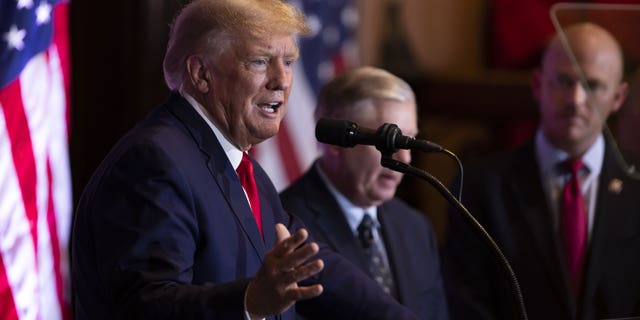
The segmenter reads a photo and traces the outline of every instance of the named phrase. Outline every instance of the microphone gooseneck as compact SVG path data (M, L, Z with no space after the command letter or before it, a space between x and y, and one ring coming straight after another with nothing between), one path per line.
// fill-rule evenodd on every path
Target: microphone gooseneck
M405 174L409 174L427 181L464 217L466 222L479 234L492 253L495 260L502 268L510 283L517 313L516 318L523 320L528 319L521 290L515 273L503 252L484 228L461 203L462 177L462 164L455 154L436 144L425 140L404 136L397 125L385 123L376 130L362 127L351 121L322 118L318 121L315 132L317 140L322 143L330 144L342 147L353 147L357 145L373 145L382 153L381 162L382 166ZM400 149L407 149L428 152L443 152L456 160L460 169L460 181L457 200L441 182L427 172L402 162L393 159L391 155Z
M515 319L524 320L528 319L523 296L517 277L509 261L495 241L484 228L466 208L460 201L456 199L446 187L441 182L426 171L414 167L408 164L383 156L381 160L381 165L399 172L417 177L429 183L463 216L464 220L481 238L492 254L495 261L502 269L510 284L513 301L515 305Z

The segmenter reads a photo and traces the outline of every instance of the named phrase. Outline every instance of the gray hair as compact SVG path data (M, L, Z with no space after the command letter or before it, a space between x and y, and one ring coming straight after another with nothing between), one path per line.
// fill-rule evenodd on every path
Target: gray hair
M329 118L352 120L358 115L359 107L365 103L371 101L384 99L402 102L409 101L415 102L415 96L410 86L403 80L387 71L373 67L360 67L342 73L324 86L319 95L317 105L314 113L316 120L324 117Z

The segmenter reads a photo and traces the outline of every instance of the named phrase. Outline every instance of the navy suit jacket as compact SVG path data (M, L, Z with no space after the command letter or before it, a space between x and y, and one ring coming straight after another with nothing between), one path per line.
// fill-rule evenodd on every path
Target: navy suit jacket
M378 206L378 215L391 269L398 291L398 300L424 319L447 319L447 307L441 274L437 243L431 225L424 215L395 198ZM286 210L300 217L317 239L326 243L333 249L354 263L364 272L368 272L364 252L354 236L339 205L322 180L315 165L281 194L282 203Z
M260 236L245 195L237 176L211 129L186 100L174 92L167 101L120 140L97 169L81 197L74 221L72 237L72 278L75 289L75 319L244 319L244 294L249 280L259 268L266 253L275 243L275 223L282 223L293 232L303 226L299 220L283 210L276 191L265 172L255 163L255 176L260 195L264 234L264 241ZM338 255L321 245L319 256L324 260L325 270L304 283L319 282L324 285L325 293L306 304L307 312L323 319L382 319L413 318L408 311L387 296L376 284ZM296 311L292 308L274 319L292 319Z
M464 181L463 202L499 245L509 260L519 281L529 319L601 319L640 316L640 217L640 181L629 178L619 167L608 144L605 149L605 155L598 188L595 218L586 260L582 294L577 304L571 296L561 250L560 239L552 224L552 215L544 194L534 150L534 145L531 141L518 150L486 159L467 168ZM504 273L494 262L490 253L473 231L462 220L455 211L451 216L444 251L443 268L451 304L451 317L457 319L514 319L514 302Z

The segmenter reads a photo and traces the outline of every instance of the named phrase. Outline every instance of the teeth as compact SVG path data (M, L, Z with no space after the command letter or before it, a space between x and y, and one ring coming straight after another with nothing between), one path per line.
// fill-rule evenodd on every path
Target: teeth
M267 112L270 113L274 113L276 110L281 104L276 102L272 103L269 103L262 106L262 109Z

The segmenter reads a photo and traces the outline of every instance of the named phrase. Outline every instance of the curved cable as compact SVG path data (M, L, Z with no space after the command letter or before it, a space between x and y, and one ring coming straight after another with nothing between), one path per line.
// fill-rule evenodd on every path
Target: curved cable
M503 269L510 281L514 301L517 305L517 318L523 320L527 320L527 315L522 294L518 280L511 266L503 252L484 228L462 204L451 193L442 183L426 171L414 167L410 165L393 159L389 156L383 154L381 162L382 166L399 172L411 174L428 182L444 196L446 200L462 214L468 224L477 232L478 232L485 243L491 250L498 263Z
M443 148L441 152L445 154L451 158L455 160L458 166L458 184L457 197L458 201L462 201L463 179L463 166L461 160L452 152L447 149Z

